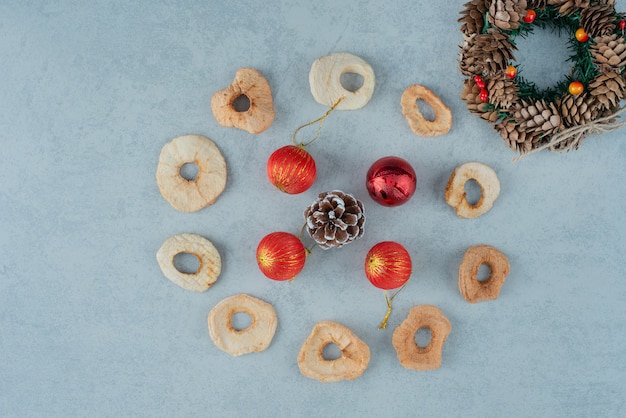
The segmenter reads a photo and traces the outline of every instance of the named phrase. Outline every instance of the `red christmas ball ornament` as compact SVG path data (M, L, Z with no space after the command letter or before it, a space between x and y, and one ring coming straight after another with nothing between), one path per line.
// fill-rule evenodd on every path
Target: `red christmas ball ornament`
M535 21L536 17L536 12L533 10L527 10L525 16L523 17L523 21L526 23L531 23Z
M300 273L304 266L307 255L307 251L299 238L291 233L283 232L274 232L265 236L259 243L256 252L257 263L262 273L267 277L273 280L281 281L290 280Z
M385 290L395 289L405 284L409 279L412 272L412 262L409 253L401 244L391 241L384 241L373 246L367 254L365 260L365 272L368 279L375 287Z
M316 165L312 156L302 146L288 145L274 151L270 156L267 163L267 175L270 182L281 191L290 194L299 194L309 189L314 183L316 176Z
M366 187L372 199L384 206L398 206L404 204L414 194L416 187L416 177L415 172L409 163L400 157L388 156L380 159L373 163L367 172Z

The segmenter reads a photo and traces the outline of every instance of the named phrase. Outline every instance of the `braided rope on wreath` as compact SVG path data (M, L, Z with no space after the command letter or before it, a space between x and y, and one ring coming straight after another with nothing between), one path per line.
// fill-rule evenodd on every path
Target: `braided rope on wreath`
M470 112L490 123L510 147L524 156L545 149L559 152L577 149L588 135L612 131L626 123L616 119L625 110L619 106L626 93L626 82L623 71L626 66L626 44L624 36L625 23L623 16L615 11L613 0L473 0L466 4L459 20L464 37L459 60L459 69L466 78L461 96ZM513 53L516 39L530 35L536 27L550 27L567 36L573 66L567 76L555 86L542 90L519 74Z

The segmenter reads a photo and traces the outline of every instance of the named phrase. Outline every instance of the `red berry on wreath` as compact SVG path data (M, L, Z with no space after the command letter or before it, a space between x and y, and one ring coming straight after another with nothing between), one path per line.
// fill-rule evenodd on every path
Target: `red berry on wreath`
M484 103L488 102L489 98L489 95L488 90L487 90L484 88L480 90L479 99Z
M478 88L483 89L485 88L485 86L484 82L481 76L477 75L475 75L474 78L474 80Z
M620 20L619 25L619 26L623 33L626 28L626 21L624 20Z
M575 33L575 38L576 36L577 41L583 43L588 41L589 40L589 36L585 30L585 29L581 27L582 28L577 29Z
M505 73L505 74L509 79L513 79L516 77L517 71L516 67L512 65L509 65L506 70Z
M389 156L380 159L373 163L367 173L366 183L366 187L371 198L383 206L398 206L407 202L415 192L416 188L416 175L414 170L410 164L405 160L399 157Z
M523 17L523 21L526 23L532 23L535 21L536 17L536 12L533 10L527 10L525 16Z
M409 253L401 244L391 241L384 241L373 246L367 254L365 261L365 272L368 279L375 287L385 290L395 289L402 286L409 280L412 270L412 262Z
M257 263L262 273L270 279L280 281L291 280L303 270L307 255L307 251L299 238L291 233L283 232L276 232L266 235L259 243L256 252Z
M290 194L296 194L301 193L309 189L315 181L316 175L316 165L312 156L301 146L288 145L274 151L270 156L267 163L267 175L271 183L283 192Z
M571 95L575 95L576 96L580 94L584 91L584 85L579 81L574 81L569 84L568 90Z

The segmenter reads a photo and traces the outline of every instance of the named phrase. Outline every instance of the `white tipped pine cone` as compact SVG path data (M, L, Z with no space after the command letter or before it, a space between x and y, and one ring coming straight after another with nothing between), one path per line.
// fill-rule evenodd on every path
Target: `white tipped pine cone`
M355 196L337 190L329 192L320 193L315 201L304 212L307 230L312 239L323 249L338 248L363 236L365 219L363 205Z

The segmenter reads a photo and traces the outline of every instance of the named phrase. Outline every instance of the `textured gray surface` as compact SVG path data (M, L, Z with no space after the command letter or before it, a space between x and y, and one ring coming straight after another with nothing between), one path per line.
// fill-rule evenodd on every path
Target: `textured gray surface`
M469 114L459 96L463 79L456 69L460 35L457 19L464 1L293 1L99 2L98 6L72 1L25 2L5 0L0 7L0 125L2 133L0 175L0 416L99 416L618 416L622 414L626 357L625 177L626 130L587 140L579 151L565 155L544 153L514 164L513 155L488 125ZM376 71L377 85L372 101L360 111L335 111L310 149L318 164L318 178L312 189L298 196L282 195L265 178L265 163L272 150L289 143L293 129L325 112L309 93L308 72L314 59L335 51L353 52L368 61ZM257 241L274 230L299 231L303 211L319 192L336 188L355 194L366 203L367 230L363 239L340 250L314 251L301 275L292 284L271 282L260 274L253 259ZM189 133L205 134L217 143L229 164L228 187L215 205L193 214L177 213L160 195L154 178L160 148L173 137ZM233 359L212 344L206 326L206 314L220 299L243 291L274 304L280 320L273 344L264 352ZM303 377L297 369L296 355L315 322L332 319L348 326L371 347L371 363L361 379L326 385ZM229 85L238 67L256 67L268 78L274 93L276 118L271 128L258 136L219 126L210 112L211 94ZM180 232L202 233L221 251L225 267L216 285L201 295L181 290L162 276L154 255L165 238ZM435 304L449 316L453 329L445 348L441 370L422 373L402 369L391 345L391 333L415 304ZM503 190L492 211L476 220L458 220L442 198L447 178L456 165L475 159L495 168ZM374 243L392 239L407 246L414 260L414 276L399 297L386 332L375 329L385 311L383 294L368 283L361 268L365 253ZM457 268L467 246L481 243L495 245L511 257L511 273L497 301L470 306L458 293ZM369 199L363 182L370 163L387 154L409 159L418 174L417 193L408 204L385 209ZM402 91L413 82L431 87L452 109L455 123L447 136L426 139L413 136L398 107ZM524 67L540 80L568 64L554 62L553 41L534 44L525 51Z

